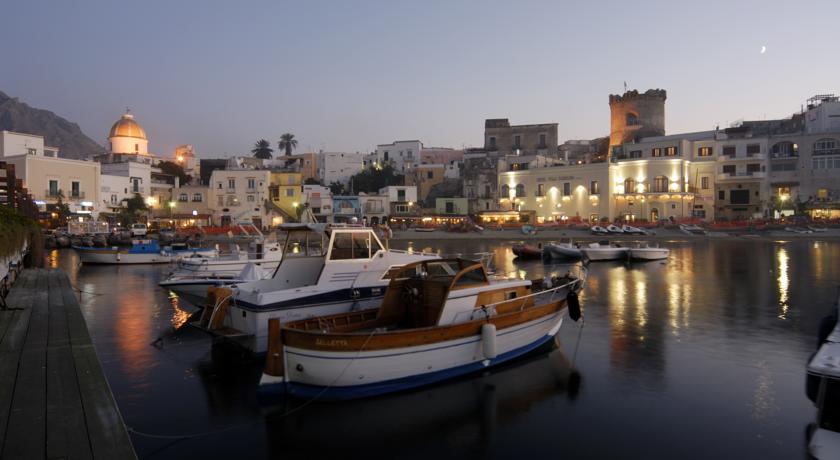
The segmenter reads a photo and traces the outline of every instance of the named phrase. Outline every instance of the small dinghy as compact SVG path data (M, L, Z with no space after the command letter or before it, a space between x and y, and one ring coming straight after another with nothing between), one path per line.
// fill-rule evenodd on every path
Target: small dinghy
M590 232L593 234L598 235L605 235L609 234L608 230L606 228L599 226L595 225L590 228Z
M670 251L668 248L652 247L646 244L641 244L637 247L629 248L629 256L630 260L641 261L663 260L669 258Z
M379 310L356 311L289 322L282 325L279 319L269 321L268 350L265 369L260 384L260 395L282 394L296 397L335 400L362 398L424 386L466 374L485 370L523 355L554 339L561 326L567 310L574 321L580 318L578 292L584 284L585 270L580 276L567 278L544 290L535 289L531 281L512 279L490 282L481 264L460 259L439 259L407 265L393 274Z
M591 261L600 261L619 260L626 259L629 248L617 246L605 241L592 243L580 249L584 257Z
M647 233L645 230L625 224L621 228L624 233L629 234L636 234L643 235Z
M524 244L514 244L512 247L512 251L516 257L524 259L537 259L542 257L542 249L538 247L533 246Z
M613 224L610 225L606 227L607 232L611 233L612 234L623 234L624 232L621 227L619 227Z
M546 244L544 248L546 255L553 259L574 260L580 259L582 255L581 249L570 242L560 243Z

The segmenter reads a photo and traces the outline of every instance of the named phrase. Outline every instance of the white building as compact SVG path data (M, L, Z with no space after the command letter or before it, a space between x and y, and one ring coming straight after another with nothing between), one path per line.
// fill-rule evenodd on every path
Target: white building
M209 185L210 189L209 207L213 212L213 222L223 226L234 224L243 221L249 221L259 228L266 228L272 224L270 207L264 205L270 198L269 187L272 173L268 170L238 169L240 170L214 170L211 176Z
M378 195L387 197L389 203L394 203L398 202L403 203L417 203L417 186L388 186L380 189Z
M403 141L396 141L390 144L383 144L377 145L376 153L377 161L381 164L391 164L396 172L402 173L409 169L420 161L420 153L423 147L422 142L418 140L405 140Z
M311 184L306 184L302 186L303 202L308 204L312 212L319 222L332 222L332 196L329 188L324 186Z
M4 130L0 132L0 158L22 155L28 155L52 157L58 157L58 148L46 146L43 137L38 135L26 134Z
M361 172L365 166L365 160L366 154L356 153L334 152L322 152L318 153L318 177L325 186L338 181L347 187L351 176Z

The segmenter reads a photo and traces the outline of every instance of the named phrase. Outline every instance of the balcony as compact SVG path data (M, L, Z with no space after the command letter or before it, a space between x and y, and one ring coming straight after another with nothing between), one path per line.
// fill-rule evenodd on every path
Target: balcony
M766 172L757 171L755 172L749 172L739 171L741 172L729 173L721 173L717 174L717 181L722 182L744 181L755 180L764 180L767 176Z
M730 155L723 154L717 157L717 162L745 161L754 160L767 160L767 153L752 153L754 154Z
M85 195L84 191L79 191L75 193L71 192L69 193L64 193L64 199L78 200L79 199L85 199ZM44 196L50 198L57 199L59 196L59 191L54 191L46 190Z

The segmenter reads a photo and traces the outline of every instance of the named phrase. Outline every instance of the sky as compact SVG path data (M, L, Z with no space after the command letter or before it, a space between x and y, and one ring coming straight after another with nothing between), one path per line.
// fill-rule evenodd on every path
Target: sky
M281 134L291 131L299 142L297 151L373 151L376 145L402 139L420 139L426 146L461 147L482 146L485 118L509 118L512 124L558 122L560 140L593 138L609 134L608 95L622 93L625 81L630 89L666 88L666 130L669 134L711 129L741 120L787 117L796 112L810 95L840 92L840 65L834 21L840 14L839 1L544 1L333 1L119 1L4 1L0 41L0 90L33 106L50 110L78 124L87 135L104 145L111 125L129 107L146 131L154 154L171 155L175 146L191 142L203 159L246 154L263 137L275 145Z

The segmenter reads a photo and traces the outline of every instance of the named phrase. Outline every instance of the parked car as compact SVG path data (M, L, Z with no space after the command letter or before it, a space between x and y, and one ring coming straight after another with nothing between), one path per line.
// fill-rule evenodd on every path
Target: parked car
M147 228L146 224L140 223L136 223L131 225L131 231L130 229L131 235L132 237L139 236L143 236L147 235Z

